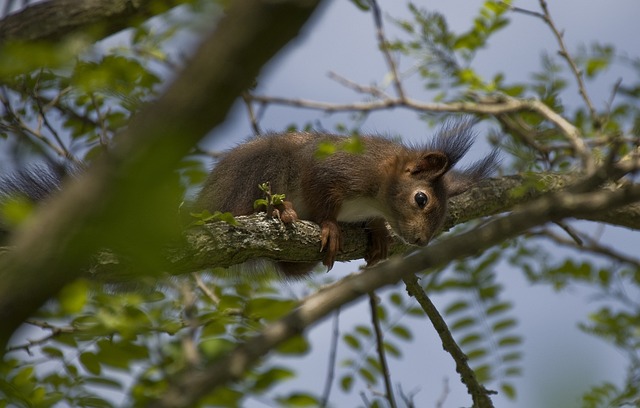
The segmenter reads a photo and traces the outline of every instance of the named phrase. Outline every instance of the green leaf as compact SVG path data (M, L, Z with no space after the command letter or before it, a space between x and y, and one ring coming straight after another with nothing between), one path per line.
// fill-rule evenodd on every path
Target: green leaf
M10 197L3 197L3 199L0 203L0 219L2 219L4 225L10 228L15 228L24 222L33 212L35 208L34 203L27 198L21 195L15 195Z
M372 331L370 327L369 326L359 325L355 327L355 331L364 337L371 337L372 335Z
M402 339L409 341L412 339L412 334L410 330L405 326L400 325L398 324L391 329L391 333Z
M515 326L516 326L517 323L515 319L510 318L508 319L500 320L492 325L492 330L495 332L503 331L511 328Z
M399 307L403 305L403 303L404 299L402 295L396 292L394 292L389 296L389 300L390 300L392 304Z
M473 369L477 379L480 383L486 383L490 381L491 377L491 366L487 364L483 364Z
M351 348L355 350L360 350L361 346L359 340L354 336L350 334L347 334L343 335L343 341Z
M390 355L397 358L400 358L402 354L400 350L394 345L390 343L385 341L383 345L385 351Z
M310 346L307 340L299 335L291 338L281 345L277 349L279 353L287 355L301 355L305 354L310 350Z
M319 142L315 153L315 157L319 159L325 159L330 156L334 154L338 151L338 147L333 143L324 141L326 142Z
M54 358L63 358L64 356L63 352L60 349L49 346L46 346L41 349L42 352L48 356Z
M256 315L271 321L278 319L282 317L294 309L299 304L297 301L289 299L281 299L273 297L257 297L248 300L246 307L246 313L250 315Z
M464 317L462 318L457 320L452 324L450 326L450 330L452 331L456 331L470 327L476 324L475 318L471 317Z
M500 389L503 395L504 394L508 398L512 400L515 400L517 395L516 394L516 390L514 386L512 384L504 382L500 384Z
M508 302L501 302L503 303L498 303L486 309L486 314L490 316L496 314L504 312L512 308L512 304Z
M345 375L341 378L340 383L340 385L341 389L345 392L350 392L353 386L353 380L354 382L353 376L349 375Z
M203 225L206 223L212 222L221 221L234 226L238 225L238 222L230 212L225 212L215 211L213 214L206 210L200 213L190 213L191 216L197 220L192 223L192 225Z
M366 382L370 384L374 384L378 381L376 381L376 377L367 369L363 367L361 367L358 371L358 373L365 381Z
M445 316L449 316L458 312L468 309L469 305L470 304L466 301L460 300L462 301L457 301L448 306L444 311Z
M480 349L475 349L470 351L466 353L467 357L469 360L473 360L478 359L484 357L488 354L487 350L482 348L478 348Z
M89 296L89 284L87 280L83 279L79 279L61 288L63 289L58 293L58 300L63 313L68 314L72 314L79 313L84 308Z
M471 333L465 336L457 342L459 346L462 347L468 346L481 340L482 338L480 334L476 333Z
M509 346L513 346L518 345L522 343L522 339L518 336L508 336L502 338L498 340L498 344L500 347Z
M352 3L361 10L364 11L368 11L370 8L370 3L366 0L351 0Z
M209 358L212 359L225 354L234 348L234 342L224 338L210 338L202 341L198 345L203 354Z
M270 388L277 383L280 383L288 379L296 377L292 370L286 368L280 367L273 367L265 372L260 374L254 386L257 391L262 392Z
M277 398L278 402L287 406L294 407L318 407L319 401L315 397L309 394L303 393L294 393L285 398Z
M101 367L100 362L94 353L90 352L84 352L80 355L79 359L83 366L92 374L97 375L101 375Z

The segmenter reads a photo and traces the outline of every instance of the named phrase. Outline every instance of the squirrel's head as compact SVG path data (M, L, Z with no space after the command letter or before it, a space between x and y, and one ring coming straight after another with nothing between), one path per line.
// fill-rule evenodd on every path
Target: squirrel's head
M425 246L441 227L446 216L448 198L462 193L494 171L498 163L496 150L482 160L461 171L452 170L455 165L468 151L473 143L475 136L472 130L473 122L466 120L446 123L429 145L420 149L411 149L407 155L396 158L393 180L386 187L386 197L393 216L387 219L394 231L410 244Z

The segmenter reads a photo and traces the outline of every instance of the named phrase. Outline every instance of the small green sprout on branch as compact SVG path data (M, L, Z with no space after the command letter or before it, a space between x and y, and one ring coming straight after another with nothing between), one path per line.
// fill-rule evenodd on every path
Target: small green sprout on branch
M254 201L254 209L258 210L263 207L268 217L274 217L285 223L290 223L297 220L297 215L293 209L292 204L285 200L285 194L274 194L271 190L270 182L260 183L258 188L265 193L265 198L258 199Z
M189 214L196 219L191 224L191 226L202 225L212 222L220 221L224 222L233 226L237 226L239 224L234 217L231 212L225 212L215 211L214 213L210 213L207 209L202 212L198 213L191 213Z

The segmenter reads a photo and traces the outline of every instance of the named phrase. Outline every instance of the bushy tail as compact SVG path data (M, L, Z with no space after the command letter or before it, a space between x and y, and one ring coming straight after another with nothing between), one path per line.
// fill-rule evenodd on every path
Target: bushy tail
M11 197L21 196L28 199L34 203L41 202L60 188L61 180L69 173L66 169L43 166L33 166L2 177L0 179L0 201L4 200Z
M445 183L447 191L449 197L461 194L466 191L474 185L492 175L497 169L500 162L498 149L494 149L490 154L483 159L474 163L466 168L461 170L455 170L448 172L445 176Z
M60 189L62 179L73 171L61 167L57 168L46 166L33 166L14 173L0 177L0 207L3 211L0 214L0 244L6 241L15 222L4 218L5 203L13 198L27 199L34 204L36 204L44 200Z

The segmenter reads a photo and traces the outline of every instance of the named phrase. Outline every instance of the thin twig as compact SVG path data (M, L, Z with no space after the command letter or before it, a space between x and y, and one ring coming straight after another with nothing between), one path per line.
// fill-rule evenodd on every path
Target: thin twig
M254 110L249 92L244 92L242 95L242 99L244 102L246 107L252 129L255 135L259 135L262 133L259 125L257 117Z
M405 405L406 408L415 408L415 405L414 398L418 391L419 390L414 390L408 393L405 393L402 388L402 384L398 384L398 388L400 397Z
M376 35L379 47L384 57L392 76L392 81L395 89L400 100L404 100L406 96L398 74L397 65L390 52L388 42L386 38L382 20L381 11L376 0L369 0L370 2L376 28Z
M621 262L640 269L640 259L631 257L607 246L603 245L592 239L587 237L583 237L583 243L579 245L573 240L563 238L549 230L546 229L540 232L535 232L530 235L545 237L553 241L554 243L569 247L583 251L587 251L593 254L607 257L619 262Z
M73 163L77 163L80 161L75 158L63 142L58 132L50 123L47 116L44 108L41 102L40 98L37 98L39 82L41 75L38 75L33 91L30 96L35 100L38 110L39 116L42 121L44 125L49 131L57 143L60 148L65 154L65 158L70 159ZM42 69L40 73L42 75Z
M38 129L32 127L23 121L21 117L15 113L5 89L4 88L0 94L0 103L2 103L5 109L5 115L10 123L6 125L7 129L14 131L18 134L23 136L30 140L34 138L48 147L61 157L68 158L76 164L82 164L72 155L68 155L67 151L54 143Z
M182 336L181 341L183 353L187 362L192 366L198 366L201 360L196 341L198 329L200 325L197 316L196 296L195 298L192 288L185 280L180 287L184 306L183 313L184 319L188 327L187 332Z
M194 279L198 288L215 304L219 304L220 300L220 298L208 288L198 273L193 273L192 276Z
M369 302L371 313L372 325L373 325L376 338L376 345L377 351L385 386L385 396L388 401L391 408L398 408L394 398L392 386L390 378L390 373L384 349L383 333L380 327L379 318L377 308L378 300L374 292L368 294L369 296Z
M585 102L589 110L592 121L596 122L597 118L597 114L592 102L587 92L583 77L583 73L577 66L575 62L569 53L564 41L563 35L556 26L549 12L546 0L539 0L540 5L543 12L543 19L548 26L549 26L557 40L560 50L560 54L567 62L575 77L579 87L579 91Z
M557 221L555 224L559 226L562 229L570 236L577 246L581 246L584 245L584 240L579 236L578 232L574 230L571 226L562 221Z
M107 130L106 121L104 116L101 111L93 92L90 92L89 94L92 105L97 117L100 130L100 145L105 147L109 145L109 139L107 134Z
M576 153L589 170L593 168L593 158L587 145L581 137L579 130L567 120L540 101L535 99L518 99L505 96L482 98L474 102L465 101L446 103L435 103L423 102L406 97L402 99L398 98L391 98L365 102L348 103L344 104L323 102L303 99L251 95L252 100L265 104L275 104L324 111L328 113L343 112L371 112L402 107L422 113L428 112L465 113L494 115L525 111L532 111L537 113L557 127L569 142Z
M448 378L444 378L443 383L443 388L442 393L439 399L437 400L436 404L436 408L440 408L444 407L444 404L450 392L449 383Z
M353 90L359 93L367 94L378 98L385 99L391 98L391 96L383 91L383 90L376 86L369 86L361 85L338 74L334 72L330 71L328 75L330 79L334 80L345 87Z
M594 124L598 121L597 113L591 100L587 92L582 73L571 56L564 42L563 34L557 28L549 12L546 0L538 0L543 11L542 13L532 11L516 7L510 6L510 10L542 19L549 27L552 31L557 41L560 48L559 54L566 60L577 82L580 94L584 100L589 110L591 119ZM595 168L592 155L590 154L587 146L583 140L577 141L579 135L575 132L569 131L561 128L572 144L582 161L584 169L588 172L592 172ZM554 123L556 122L550 119Z
M10 352L19 350L23 350L30 354L31 354L31 348L41 345L62 334L67 333L75 333L77 329L71 326L55 326L47 322L42 322L33 320L29 320L25 323L41 328L40 329L52 331L48 335L36 340L27 340L27 343L8 347L6 348L6 352Z
M337 355L337 350L339 335L339 325L340 309L338 308L334 315L332 337L329 355L328 371L324 389L321 400L320 407L326 407L328 403L334 379L335 375L335 370Z
M454 360L456 365L456 370L460 375L463 382L472 398L474 407L481 408L494 407L489 395L495 393L495 391L489 391L477 381L474 371L470 367L467 363L467 357L455 341L444 320L435 306L428 297L420 285L416 275L408 275L402 278L407 288L408 293L416 299L429 318L441 339L444 350L448 352Z

